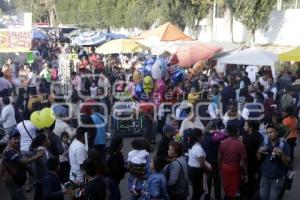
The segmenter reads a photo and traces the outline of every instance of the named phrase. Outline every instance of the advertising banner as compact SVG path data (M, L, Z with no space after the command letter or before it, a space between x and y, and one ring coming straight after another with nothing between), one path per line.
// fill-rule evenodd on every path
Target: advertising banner
M0 31L0 53L5 53L22 52L26 52L30 51L31 47L31 31L25 30L15 30L3 29L1 30Z

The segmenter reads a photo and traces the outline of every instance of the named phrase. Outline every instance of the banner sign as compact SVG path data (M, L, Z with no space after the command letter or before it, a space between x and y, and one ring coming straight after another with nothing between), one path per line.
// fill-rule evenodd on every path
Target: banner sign
M12 30L2 29L4 30L0 30L0 51L1 53L26 52L30 51L31 47L31 42L32 38L31 35L31 31L23 30Z

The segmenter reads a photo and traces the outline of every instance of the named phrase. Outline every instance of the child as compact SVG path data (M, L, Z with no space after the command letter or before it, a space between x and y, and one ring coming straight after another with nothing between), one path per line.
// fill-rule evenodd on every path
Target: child
M90 87L91 97L94 98L97 96L97 88L98 88L95 83L96 82L92 82L92 86Z
M59 156L60 165L59 176L62 183L65 183L69 181L69 175L70 167L68 155L69 147L69 136L67 132L63 132L61 135L62 143L64 149L64 153L63 154Z
M147 149L147 142L143 139L136 139L132 141L131 145L134 149L128 153L128 160L127 158L128 166L128 170L130 173L128 180L128 187L132 194L132 199L139 199L141 195L141 192L148 177L150 173L150 157L149 152L145 149Z
M166 163L166 162L165 158L161 157L157 157L153 160L152 164L151 169L152 167L153 172L149 177L146 184L144 189L143 196L146 199L167 200L169 199L169 198L166 186L166 178L162 171Z

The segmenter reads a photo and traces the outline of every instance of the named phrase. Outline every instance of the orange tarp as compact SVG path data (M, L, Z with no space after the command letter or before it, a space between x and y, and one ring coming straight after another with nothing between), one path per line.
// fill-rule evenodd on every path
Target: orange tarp
M188 36L184 33L178 28L176 26L169 22L166 23L152 30L148 31L146 31L139 36L138 36L134 39L143 39L151 37L156 37L160 39L160 41L175 41L180 40L189 41L193 40L192 38Z

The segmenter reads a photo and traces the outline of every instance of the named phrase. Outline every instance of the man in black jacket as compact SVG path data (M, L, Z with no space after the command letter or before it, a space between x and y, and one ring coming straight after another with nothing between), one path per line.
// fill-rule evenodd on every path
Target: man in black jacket
M87 183L84 190L84 196L86 200L91 200L106 199L106 185L105 181L103 177L97 174L97 163L93 160L92 160L89 159L84 162L84 169L86 173L87 179Z
M59 169L59 161L58 159L53 157L47 160L47 164L48 172L44 178L43 183L43 200L64 200L64 192L61 187L59 178L57 174L57 173Z

